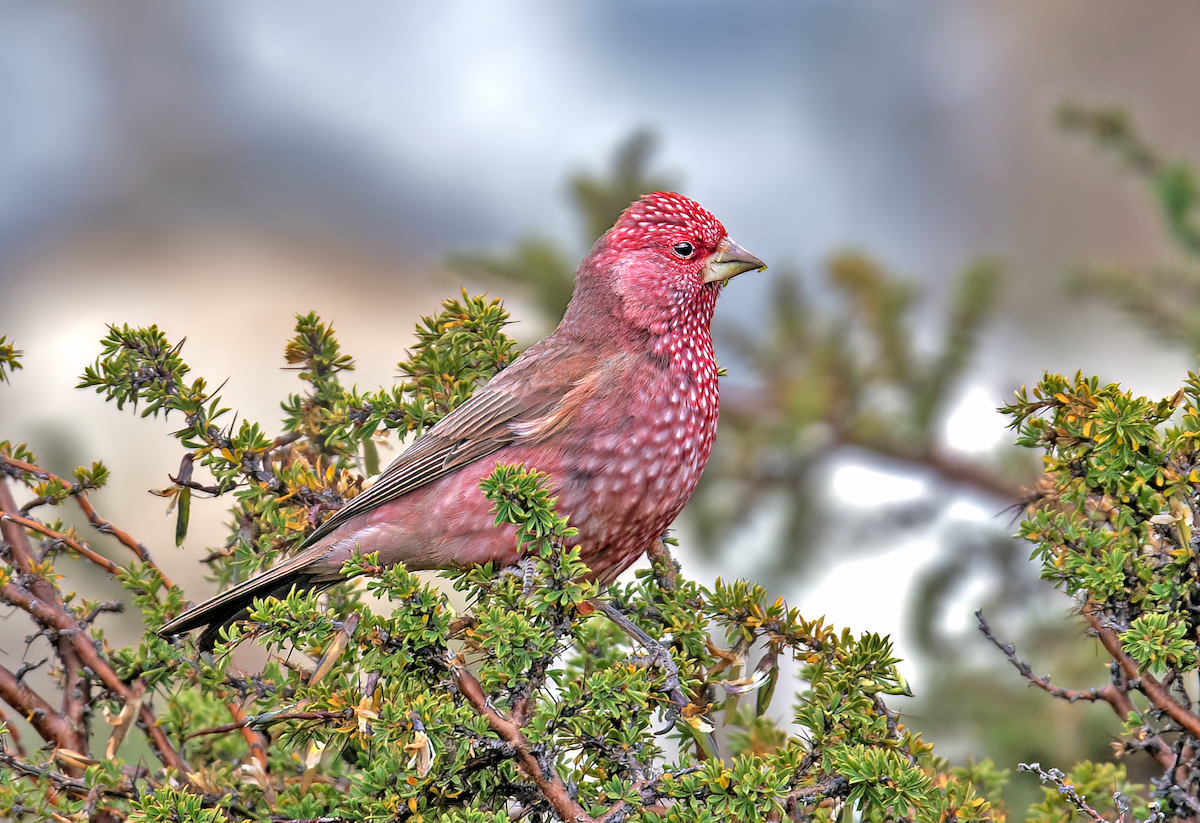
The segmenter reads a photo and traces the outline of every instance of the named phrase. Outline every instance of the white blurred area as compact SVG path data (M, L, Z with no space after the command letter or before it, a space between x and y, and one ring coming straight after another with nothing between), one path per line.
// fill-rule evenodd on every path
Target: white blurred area
M1139 186L1081 140L1058 133L1050 115L1062 98L1126 104L1155 143L1183 153L1200 144L1200 121L1193 79L1200 71L1200 7L1186 0L1141 4L884 2L709 4L658 2L473 4L288 3L0 0L0 331L25 352L25 368L0 388L0 439L27 441L55 472L100 459L115 472L110 488L96 496L101 512L140 536L197 599L209 592L193 561L226 537L221 503L196 502L185 549L172 546L173 521L144 489L164 486L182 456L168 421L142 420L73 387L109 323L159 324L173 341L188 338L183 355L240 414L272 427L281 398L299 385L280 365L295 313L314 310L333 323L364 387L389 384L415 321L460 287L438 267L447 251L506 247L529 231L579 244L564 193L568 173L605 167L612 148L637 128L653 129L662 149L655 162L723 219L737 239L773 266L762 278L740 278L723 298L717 315L750 326L769 296L769 279L790 264L810 273L836 247L854 245L924 282L934 323L955 273L978 254L995 255L1006 268L1005 304L945 429L945 446L966 456L988 452L1009 438L995 409L1045 370L1096 372L1150 394L1172 392L1193 360L1158 348L1110 311L1080 305L1064 316L1060 276L1080 259L1142 263L1165 258L1169 247ZM846 626L901 634L907 584L936 551L937 535L903 537L826 566L795 595L800 604ZM928 493L928 477L859 463L831 467L831 493L851 512ZM547 330L521 293L505 294L525 344ZM695 577L754 575L753 549L717 568L687 556ZM994 518L998 510L966 494L953 516ZM866 587L870 603L844 596Z

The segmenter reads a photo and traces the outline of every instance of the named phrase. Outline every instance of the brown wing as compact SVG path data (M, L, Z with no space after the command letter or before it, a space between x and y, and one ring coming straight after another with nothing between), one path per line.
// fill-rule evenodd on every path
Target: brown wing
M533 349L496 377L406 449L379 476L375 483L332 515L304 540L301 549L314 544L350 519L434 481L523 438L537 440L544 436L548 424L570 416L597 375L598 356L580 356L577 350L569 358L548 339L539 348L538 356L530 359Z
M409 447L380 476L378 481L319 526L304 542L302 549L310 548L349 519L418 488L517 441L539 442L570 422L585 400L601 389L614 368L621 368L622 356L603 358L598 354L573 352L569 358L548 339L538 346L536 359L527 355L479 390L476 394ZM222 626L230 624L258 597L285 596L291 589L321 588L332 582L327 576L313 574L310 567L315 556L312 551L302 551L257 577L252 578L193 608L162 627L157 634L164 637L207 626L199 641L201 649L211 649Z

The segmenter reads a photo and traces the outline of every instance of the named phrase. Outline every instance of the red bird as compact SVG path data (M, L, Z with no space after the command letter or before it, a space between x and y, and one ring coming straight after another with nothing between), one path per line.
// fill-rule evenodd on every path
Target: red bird
M578 268L572 300L560 325L415 442L382 473L376 483L321 524L290 560L193 608L163 627L158 634L168 636L207 626L200 643L206 647L257 598L285 595L292 589L324 588L342 579L341 568L354 552L378 552L380 562L420 570L496 562L512 566L519 560L513 527L497 527L479 483L499 464L522 464L548 473L558 509L576 530L582 558L601 585L611 582L665 532L692 494L711 451L718 421L718 381L710 325L723 281L766 264L731 240L722 224L699 204L679 194L659 192L631 204Z

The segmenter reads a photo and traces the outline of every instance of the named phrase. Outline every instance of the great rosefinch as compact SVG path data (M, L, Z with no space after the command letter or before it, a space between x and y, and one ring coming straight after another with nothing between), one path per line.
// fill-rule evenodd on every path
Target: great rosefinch
M718 382L710 326L718 294L725 279L766 265L731 240L722 224L699 204L679 194L659 192L631 204L578 268L573 298L559 327L416 441L383 472L375 483L318 526L294 557L192 609L164 626L158 634L167 636L206 626L200 645L210 647L221 627L230 623L257 598L286 595L292 589L324 588L342 579L341 568L353 553L378 553L381 564L404 563L412 571L497 562L511 566L519 560L513 527L497 527L479 483L499 464L522 464L548 473L559 513L569 515L583 559L601 585L611 582L664 533L692 495L712 447L718 421Z

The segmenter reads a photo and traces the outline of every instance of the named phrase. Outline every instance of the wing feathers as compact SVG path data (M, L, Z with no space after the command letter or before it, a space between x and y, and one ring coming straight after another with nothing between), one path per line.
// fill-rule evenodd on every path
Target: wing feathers
M322 523L304 542L301 548L313 545L351 519L377 506L395 499L522 439L540 440L569 421L578 409L586 394L585 388L595 385L601 375L597 368L600 358L574 358L555 366L548 362L558 359L553 350L544 351L538 370L557 369L560 377L553 385L531 386L516 379L524 358L499 375L410 446L381 473L375 483Z

